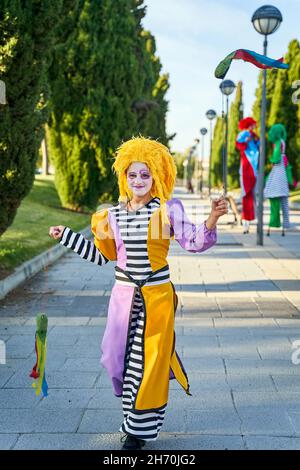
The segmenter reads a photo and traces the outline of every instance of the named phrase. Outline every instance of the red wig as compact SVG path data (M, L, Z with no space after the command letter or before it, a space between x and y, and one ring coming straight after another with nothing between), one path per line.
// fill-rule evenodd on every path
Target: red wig
M257 124L255 120L251 117L247 117L243 119L239 122L239 129L242 130L248 129L249 127Z

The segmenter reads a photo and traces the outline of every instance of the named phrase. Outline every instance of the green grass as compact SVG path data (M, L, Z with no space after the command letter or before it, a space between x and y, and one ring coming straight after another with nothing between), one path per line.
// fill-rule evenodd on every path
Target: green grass
M290 197L289 198L291 202L300 202L300 189L297 189L295 190L290 193Z
M46 177L37 175L34 185L30 193L22 202L13 223L3 235L0 239L0 279L12 272L14 268L58 243L48 236L49 227L55 225L62 225L69 226L74 230L79 230L84 228L89 225L91 216L87 214L76 213L62 208L54 185L53 176Z

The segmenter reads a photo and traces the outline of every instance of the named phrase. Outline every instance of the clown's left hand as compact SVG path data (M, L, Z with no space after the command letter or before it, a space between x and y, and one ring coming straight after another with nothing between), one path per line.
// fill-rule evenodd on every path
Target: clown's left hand
M220 217L228 213L228 205L227 201L225 197L223 197L216 201L212 201L211 212L207 220L206 221L206 225L208 229L211 229L215 228L219 218Z

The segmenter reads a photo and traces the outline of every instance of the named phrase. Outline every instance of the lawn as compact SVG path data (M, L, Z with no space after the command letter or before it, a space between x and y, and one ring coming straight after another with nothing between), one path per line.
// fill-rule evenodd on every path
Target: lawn
M50 238L48 234L50 225L64 225L69 226L74 230L79 230L84 228L89 225L91 216L90 214L83 214L63 209L61 205L54 185L53 176L43 176L37 175L34 185L30 193L22 202L13 223L3 235L0 239L0 279L13 272L14 268L58 243L58 242Z
M296 190L290 193L290 201L293 202L300 202L300 189L296 189Z

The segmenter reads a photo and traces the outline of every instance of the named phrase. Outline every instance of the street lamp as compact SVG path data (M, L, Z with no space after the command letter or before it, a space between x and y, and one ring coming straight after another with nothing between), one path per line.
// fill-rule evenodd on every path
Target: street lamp
M212 153L212 121L215 119L217 114L216 113L213 109L209 109L206 113L206 117L209 119L210 123L210 144L209 163L209 169L208 180L209 196L211 193L211 173Z
M223 174L224 193L226 197L227 194L227 164L228 142L228 113L229 101L229 97L233 92L235 88L235 85L233 81L229 80L223 80L220 85L220 89L222 93L222 94L226 96L226 104L225 127L225 146L223 142L222 154Z
M207 129L204 127L200 129L200 133L203 137L202 138L201 153L201 157L200 178L200 182L199 186L200 194L202 197L203 183L203 169L204 151L204 137L207 133Z
M264 175L266 140L266 81L267 77L266 73L266 69L263 69L262 95L261 112L260 152L258 176L258 193L257 216L257 245L263 245L263 207ZM264 36L263 50L263 54L267 56L267 44L268 46L267 36L275 32L279 27L282 21L282 16L280 11L275 7L268 4L257 9L254 13L251 20L256 31Z

